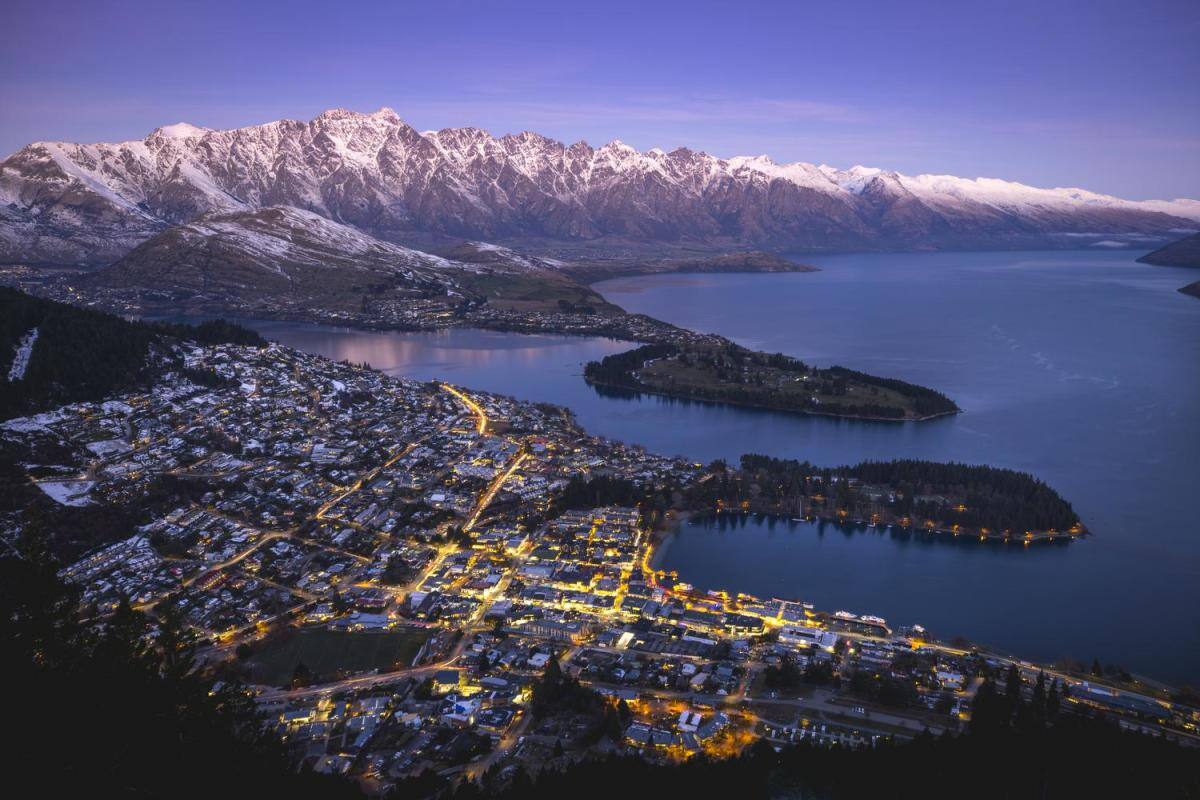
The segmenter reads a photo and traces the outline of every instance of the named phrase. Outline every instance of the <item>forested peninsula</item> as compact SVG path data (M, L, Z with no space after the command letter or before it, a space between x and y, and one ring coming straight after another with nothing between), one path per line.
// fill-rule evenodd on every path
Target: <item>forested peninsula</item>
M650 344L586 364L584 378L593 385L681 398L802 413L892 421L923 420L959 412L958 406L940 392L896 379L882 378L841 367L817 368L782 353L762 354L723 340L717 343L676 344L668 343Z

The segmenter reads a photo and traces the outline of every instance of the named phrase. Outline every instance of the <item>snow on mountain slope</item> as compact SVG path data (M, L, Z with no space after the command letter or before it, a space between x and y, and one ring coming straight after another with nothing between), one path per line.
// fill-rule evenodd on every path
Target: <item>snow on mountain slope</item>
M383 317L391 310L421 307L448 310L464 303L509 306L514 302L555 307L559 298L575 303L604 304L593 291L574 282L549 262L488 245L461 246L462 260L441 257L377 239L361 231L305 210L280 205L250 211L216 212L170 228L151 237L113 264L70 280L72 286L84 293L144 309L306 315L321 312L362 312L375 308Z
M254 212L208 215L168 231L170 236L181 240L181 246L219 242L270 268L279 263L303 265L326 270L341 268L361 271L378 270L409 274L424 270L448 270L466 268L436 256L378 240L354 228L334 222L312 212L290 207L272 207Z
M1079 189L1041 189L995 179L903 174L865 167L842 170L804 163L778 164L765 156L723 159L687 149L638 151L616 140L597 149L582 141L569 145L529 132L499 137L470 127L419 133L388 108L366 115L336 108L307 121L284 120L232 130L209 130L180 122L157 129L143 140L114 144L34 143L0 162L0 259L100 264L110 262L166 227L211 214L290 205L386 239L405 242L426 234L486 240L532 238L556 240L682 241L788 250L841 248L1019 247L1063 243L1062 235L1093 233L1163 236L1200 221L1200 201L1128 201Z
M258 210L213 213L158 233L115 263L79 279L84 287L173 293L178 297L200 296L215 303L223 299L249 303L267 297L292 305L352 302L365 293L394 292L409 298L441 296L462 291L462 283L480 268L374 239L365 233L304 210L287 207L270 207Z
M464 242L450 250L448 254L456 262L463 263L496 265L509 272L523 271L543 273L556 273L565 269L569 269L572 265L557 259L529 255L492 243L470 241Z

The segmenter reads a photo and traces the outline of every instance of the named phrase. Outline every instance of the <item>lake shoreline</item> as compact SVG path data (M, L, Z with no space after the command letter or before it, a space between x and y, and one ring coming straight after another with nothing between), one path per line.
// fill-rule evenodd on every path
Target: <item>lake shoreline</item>
M949 536L964 542L973 541L1024 545L1074 542L1091 535L1085 526L1076 531L1031 531L1022 536L1006 535L1001 532L989 531L985 532L975 528L961 528L957 531L951 528L923 525L903 525L883 520L875 523L857 519L852 520L835 512L807 512L799 517L780 511L744 509L718 509L690 513L689 519L698 519L706 516L715 519L722 515L766 517L784 521L813 523L818 522L832 523L839 528L854 532L861 528L865 530L876 530L881 533L891 531L906 535Z

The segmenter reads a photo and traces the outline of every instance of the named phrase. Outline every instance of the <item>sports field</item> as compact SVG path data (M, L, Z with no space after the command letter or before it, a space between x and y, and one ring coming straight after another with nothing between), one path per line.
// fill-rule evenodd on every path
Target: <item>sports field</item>
M287 639L270 643L251 657L249 663L253 680L267 685L280 685L290 682L298 664L305 663L314 678L330 679L340 674L376 669L385 670L407 668L429 635L427 631L420 629L408 629L378 632L350 632L321 629L299 630Z

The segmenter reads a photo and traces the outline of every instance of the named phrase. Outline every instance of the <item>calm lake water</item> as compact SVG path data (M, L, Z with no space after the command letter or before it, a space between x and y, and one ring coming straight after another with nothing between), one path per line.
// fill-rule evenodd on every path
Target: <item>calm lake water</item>
M1099 657L1166 680L1200 683L1200 302L1174 290L1196 278L1187 270L1138 265L1125 253L1053 253L849 255L814 259L823 272L787 275L677 275L615 280L597 286L613 303L697 330L717 332L752 348L788 353L821 366L838 364L936 387L956 400L967 413L926 423L868 423L648 398L603 397L581 381L582 363L629 347L610 340L459 331L435 334L366 333L283 323L254 323L265 334L292 346L422 379L443 378L463 385L570 406L589 431L700 460L759 452L829 464L902 457L987 463L1031 471L1067 496L1096 535L1068 546L1022 548L911 539L874 531L847 535L835 527L759 521L688 524L673 538L661 564L697 586L801 598L825 608L880 614L895 624L920 623L947 637L957 634L1035 659Z

